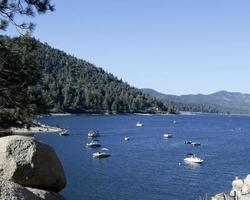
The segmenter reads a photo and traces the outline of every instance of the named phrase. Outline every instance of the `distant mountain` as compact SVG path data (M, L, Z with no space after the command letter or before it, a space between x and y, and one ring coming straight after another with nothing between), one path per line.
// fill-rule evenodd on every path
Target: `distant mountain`
M155 97L160 100L168 102L173 102L179 110L191 111L206 112L225 113L250 114L250 94L245 94L237 92L220 91L218 92L207 95L202 94L192 95L179 95L181 96L174 95L164 94L151 89L143 89L143 91Z

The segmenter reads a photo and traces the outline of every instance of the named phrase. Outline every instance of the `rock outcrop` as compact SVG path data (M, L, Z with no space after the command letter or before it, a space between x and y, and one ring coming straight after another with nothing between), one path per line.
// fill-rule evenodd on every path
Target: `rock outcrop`
M31 137L21 136L8 136L0 138L0 200L36 200L63 200L64 198L60 195L56 193L65 187L66 183L66 179L62 165L55 152L50 146L35 140Z
M232 189L229 194L230 195L223 193L219 194L213 197L212 196L212 200L250 200L250 175L248 175L244 180L236 178L232 183Z
M27 186L26 190L27 189L31 192L36 196L40 198L42 200L64 200L64 198L62 196L55 192L51 191L42 190L33 188L28 188Z
M40 198L24 187L21 186L15 183L2 179L0 179L0 199L3 200L41 200Z
M242 187L242 192L241 190L242 195L245 195L250 194L250 175L249 175L244 179L244 183Z
M23 186L39 188L55 191L57 192L64 188L66 184L66 180L63 168L54 150L49 146L43 143L38 142L31 137L19 136L8 136L0 139L0 176L4 179L12 181L19 184Z
M215 196L210 199L212 200L234 200L234 198L230 196L229 195L224 193L219 193L221 194L218 194Z

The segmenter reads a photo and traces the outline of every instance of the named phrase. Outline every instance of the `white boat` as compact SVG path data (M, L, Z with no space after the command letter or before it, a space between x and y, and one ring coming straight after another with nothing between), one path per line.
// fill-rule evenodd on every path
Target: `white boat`
M88 132L88 137L100 137L100 135L98 131L94 131L92 130Z
M166 138L172 138L173 137L172 134L164 134L163 137Z
M68 131L69 130L65 130L61 132L58 134L61 136L69 136L70 135Z
M191 145L196 146L201 146L201 143L199 142L192 142Z
M112 155L108 154L110 153L104 152L95 152L97 153L93 153L93 158L106 158Z
M96 148L97 147L101 147L101 144L97 141L93 140L95 141L92 141L86 144L86 147Z
M130 137L126 136L124 138L125 142L126 141L130 140Z
M139 122L135 125L138 127L142 127L145 126L141 123Z
M195 156L195 154L188 154L189 156L183 160L188 163L194 163L199 164L203 163L203 160L202 159Z

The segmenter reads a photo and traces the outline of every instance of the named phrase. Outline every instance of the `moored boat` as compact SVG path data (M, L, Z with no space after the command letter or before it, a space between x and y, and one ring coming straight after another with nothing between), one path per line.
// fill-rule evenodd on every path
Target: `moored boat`
M64 130L58 134L61 136L69 136L70 135L68 131L69 130Z
M174 135L170 134L167 133L162 136L165 138L172 138L173 136Z
M193 141L187 140L183 143L186 144L191 144L192 142Z
M196 154L188 154L188 157L187 157L183 160L188 163L192 163L201 164L205 161L203 160L195 155Z
M95 141L92 141L86 144L86 147L89 147L94 148L101 147L101 145L99 141L93 140Z
M201 146L201 143L199 142L192 142L191 145L196 146Z
M124 138L125 142L126 141L130 140L130 137L126 136Z
M88 132L88 137L100 137L99 131L94 131L92 130Z
M137 122L136 126L139 127L143 127L145 125L141 124L143 123Z
M93 153L93 158L106 158L112 155L106 152L95 152L97 153Z

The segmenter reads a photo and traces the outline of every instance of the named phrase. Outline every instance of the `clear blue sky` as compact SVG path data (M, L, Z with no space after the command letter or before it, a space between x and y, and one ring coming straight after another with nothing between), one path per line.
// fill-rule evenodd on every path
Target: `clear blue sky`
M250 93L250 0L244 0L116 0L91 0L53 1L56 6L56 11L51 14L41 15L32 20L38 24L33 35L42 41L48 43L52 46L89 61L124 80L134 86L141 88L148 87L165 93L176 94L201 93L210 93L220 90L236 91Z

